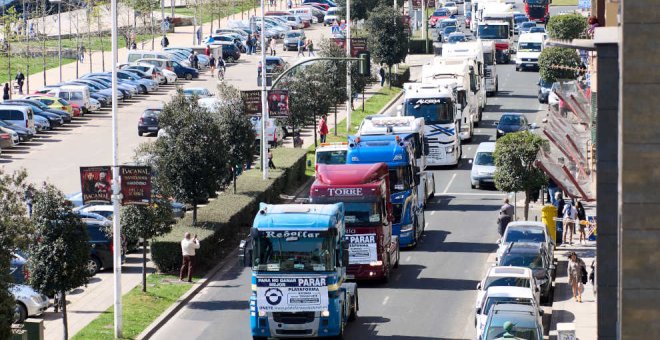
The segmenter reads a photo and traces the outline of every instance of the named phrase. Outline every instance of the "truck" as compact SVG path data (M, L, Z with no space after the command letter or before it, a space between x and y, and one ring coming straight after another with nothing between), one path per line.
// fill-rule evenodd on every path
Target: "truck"
M443 48L442 55L443 57L450 58L461 61L468 60L470 71L474 70L477 91L476 93L478 101L478 116L473 117L475 122L480 122L487 103L487 96L485 84L485 78L483 48L481 41L472 41L470 42L459 42Z
M435 193L434 173L425 171L427 166L426 158L428 154L428 147L425 136L425 127L423 118L397 116L369 115L364 118L356 134L358 136L395 134L408 136L407 141L413 149L413 152L416 158L416 167L415 171L420 174L420 179L423 184L419 186L418 198L422 199L424 207L426 207L427 201L433 197Z
M508 23L509 29L509 35L512 39L514 35L514 10L512 5L504 3L492 2L485 3L481 13L481 22L495 22L499 21Z
M404 142L409 136L393 135L369 135L365 136L349 136L349 144L347 159L347 164L370 164L383 162L387 164L389 175L391 200L393 208L393 234L398 237L400 247L412 247L416 246L424 231L425 226L423 201L417 197L420 183L420 175L416 171L416 161L410 143Z
M509 34L509 25L507 22L499 21L490 21L486 22L481 22L477 24L476 37L482 41L493 41L495 45L495 56L497 64L507 64L511 61L511 57L513 42L512 38Z
M316 204L288 204L274 205L261 203L253 223L247 243L243 245L249 258L244 263L251 267L250 326L253 340L264 340L270 337L280 338L303 337L342 337L349 321L355 320L359 309L357 284L353 282L346 282L346 271L349 261L349 250L345 228L344 205L340 203L322 205Z
M487 96L492 96L497 94L499 90L499 86L495 55L496 50L494 41L481 41L483 54L484 64L485 92Z
M390 196L389 175L388 166L384 163L371 164L319 165L316 172L316 178L310 189L310 203L325 204L343 202L345 211L346 238L349 249L349 258L347 270L347 279L364 280L380 280L388 282L394 268L398 267L400 257L399 252L398 238L392 235L393 209Z
M346 164L346 155L348 147L348 142L335 142L333 143L321 143L315 152L315 163L317 166L321 164Z
M529 20L544 23L549 17L549 5L552 0L523 0L524 4L525 12Z
M461 116L457 111L457 106L463 105L465 101L459 104L457 102L457 94L449 85L439 86L434 84L412 83L405 83L404 88L404 100L400 115L424 118L425 126L425 136L429 151L426 158L427 166L437 166L458 165L462 153L461 142L457 132L461 130Z

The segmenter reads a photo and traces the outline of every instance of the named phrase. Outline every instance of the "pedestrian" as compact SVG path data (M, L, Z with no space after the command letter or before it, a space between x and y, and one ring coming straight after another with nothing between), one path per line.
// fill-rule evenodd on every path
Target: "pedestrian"
M192 66L196 69L199 69L199 61L198 54L199 53L195 52L193 54L194 57L193 58L194 65Z
M257 42L257 40L256 35L253 35L251 39L252 51L253 54L256 54Z
M187 267L188 282L192 282L192 277L194 269L195 255L196 249L200 249L200 245L196 235L191 240L191 236L189 232L186 232L181 242L182 255L183 257L182 266L180 270L180 280L184 282L184 274Z
M566 243L568 238L568 243L572 245L573 236L575 232L575 222L577 215L577 210L574 206L572 200L570 203L565 205L563 211L564 234L563 235L563 243Z
M9 83L5 83L3 90L3 100L9 100L10 98L10 88Z
M262 76L262 63L263 62L259 61L257 67L258 74L258 78L261 78Z
M196 31L197 44L198 46L201 42L202 34L202 26L199 26Z
M272 151L269 150L268 153L268 165L269 169L276 169L276 168L273 162L273 155Z
M24 200L27 206L28 210L28 217L31 217L32 215L33 202L34 194L32 185L30 184L25 191Z
M290 9L291 9L293 5L292 0L288 0L287 3L287 8Z
M16 81L19 87L19 94L23 95L23 86L25 79L25 77L21 71L19 70L15 78Z
M169 44L169 39L168 41L167 35L166 37L165 34L161 40L161 45L163 48L167 48Z
M304 58L305 43L302 37L301 36L298 40L297 45L297 52L298 50L297 56L301 56L301 54Z
M514 213L514 207L509 203L509 199L507 197L504 202L499 211L499 215L497 220L498 226L498 232L501 238L505 231L508 224L512 221Z
M586 243L586 234L585 229L587 224L586 213L586 212L581 202L578 201L576 205L577 217L578 228L579 236L579 240L580 244Z
M326 138L329 131L327 124L327 116L328 115L324 114L321 117L320 124L319 122L318 132L320 137L320 141L321 143L325 143L326 142Z
M381 65L379 69L380 83L381 87L385 86L384 85L385 79L385 70L382 64Z
M564 231L562 218L563 216L563 211L565 204L564 200L563 200L561 191L555 193L555 203L553 204L557 211L556 214L555 226L556 230L556 236L557 246L561 245L563 237L563 233Z
M248 37L246 44L247 44L247 54L250 55L252 54L252 37L251 33Z
M135 45L136 46L137 39L136 36L136 32L133 30L132 29L130 36L131 46Z
M212 55L210 55L209 62L209 67L211 71L211 76L214 77L215 77L215 70L216 60L214 56Z
M309 51L309 52L308 56L311 57L311 56L315 56L314 49L314 44L312 39L310 37L308 40L307 47Z
M584 288L583 285L588 281L586 267L584 261L578 257L575 252L570 252L568 256L569 259L568 264L568 273L569 285L571 285L573 297L576 302L582 302L581 294Z
M207 45L204 51L204 53L207 57L210 56L211 52L210 51L210 47L208 46Z
M79 50L79 58L81 63L84 63L84 61L86 50L84 46L84 45L81 44Z
M276 50L277 44L275 38L271 38L270 43L271 56L275 56L276 54Z
M132 42L131 44L131 48L132 50L136 50L137 48L136 42Z

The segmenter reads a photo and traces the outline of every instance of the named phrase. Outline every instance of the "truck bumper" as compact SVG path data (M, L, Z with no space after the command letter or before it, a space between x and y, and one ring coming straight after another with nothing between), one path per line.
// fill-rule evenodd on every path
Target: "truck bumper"
M301 312L299 313L267 313L267 315L262 317L256 316L251 316L251 330L253 336L283 338L294 338L325 337L336 336L339 332L339 325L336 313L331 313L329 317L321 317L319 312Z
M385 274L385 269L384 264L373 266L366 264L354 265L349 265L347 269L347 279L356 280L369 280L380 279L384 278Z

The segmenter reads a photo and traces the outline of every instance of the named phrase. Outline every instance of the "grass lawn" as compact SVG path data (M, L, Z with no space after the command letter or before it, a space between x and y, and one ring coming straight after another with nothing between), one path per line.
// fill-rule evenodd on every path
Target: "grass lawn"
M147 278L147 293L141 293L141 285L139 285L123 296L123 335L124 339L133 339L139 334L187 291L191 288L190 284L177 282L179 277L169 275L150 274ZM114 327L113 329L114 316L113 307L111 307L74 336L72 339L86 340L95 339L113 339L114 335Z
M346 142L349 134L354 134L365 116L376 114L393 98L403 89L395 87L390 88L386 86L381 89L375 94L365 101L364 112L362 110L362 106L356 107L351 116L351 132L347 134L346 127L346 118L337 124L337 127L330 130L327 136L327 142ZM311 165L306 167L306 176L314 176L315 160L315 146L311 145L308 150L307 155L307 160L311 161ZM333 113L329 113L328 117L329 121L333 119ZM335 129L337 129L337 136L335 136ZM361 100L360 102L355 104L361 104Z
M0 84L4 85L4 83L8 81L8 63L11 62L11 80L13 80L18 70L20 70L27 75L27 65L29 61L30 74L41 73L43 70L43 62L41 58L32 58L28 59L23 57L20 58L12 57L10 61L6 56L0 56ZM58 67L58 58L46 57L46 68L48 69ZM40 80L38 84L31 83L30 86L31 90L35 89L42 86L43 82ZM71 62L75 62L75 59L63 59L63 65ZM52 83L54 79L48 79L46 80ZM81 72L85 73L85 68L83 67ZM24 84L24 86L24 91L26 88Z
M578 4L578 0L553 0L551 4L551 6L577 6Z
M221 16L225 17L240 13L247 10L251 9L255 6L255 2L243 0L233 6L222 6L217 10L213 11L216 13L211 13L200 5L197 12L198 16L201 15L202 22L206 23L218 18L218 13L219 11ZM194 17L195 13L194 7L187 7L185 8L181 7L179 8L175 8L175 15L179 15L183 16Z

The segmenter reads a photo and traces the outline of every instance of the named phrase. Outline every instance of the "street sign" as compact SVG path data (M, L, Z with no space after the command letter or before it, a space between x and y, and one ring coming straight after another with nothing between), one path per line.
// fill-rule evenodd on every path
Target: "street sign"
M351 38L351 57L357 57L358 53L369 50L368 49L367 44L367 39L365 38ZM345 49L345 38L334 38L333 40L337 45L343 49Z
M247 115L252 115L256 114L261 113L262 109L261 108L261 90L251 90L249 91L241 91L241 95L243 100L244 106L244 113Z
M151 201L151 168L148 166L122 166L120 169L122 205L148 205Z
M270 90L268 94L268 105L269 117L274 118L285 118L289 116L289 94L288 90Z
M111 204L112 194L112 172L110 166L99 166L95 167L80 167L81 185L82 200L83 204L94 203Z

